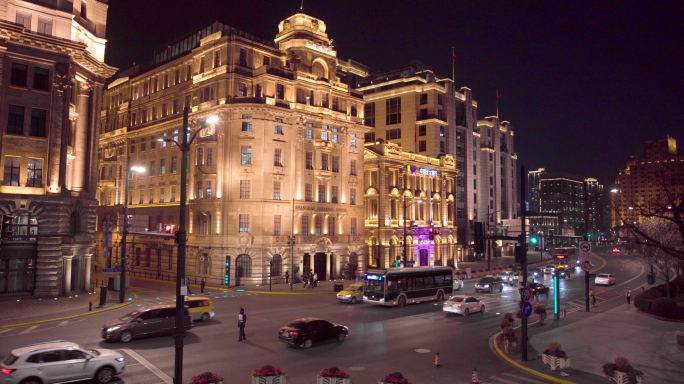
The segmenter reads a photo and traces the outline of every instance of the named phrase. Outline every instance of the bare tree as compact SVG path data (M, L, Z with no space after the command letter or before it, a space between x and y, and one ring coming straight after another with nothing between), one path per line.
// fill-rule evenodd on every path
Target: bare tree
M644 220L638 227L638 233L634 233L633 243L641 245L645 261L653 268L656 277L662 280L666 283L667 297L671 297L669 282L673 276L673 272L677 273L682 266L683 260L664 250L667 249L673 249L678 250L681 244L681 238L677 227L670 221L652 217ZM648 246L651 241L657 242L658 246Z

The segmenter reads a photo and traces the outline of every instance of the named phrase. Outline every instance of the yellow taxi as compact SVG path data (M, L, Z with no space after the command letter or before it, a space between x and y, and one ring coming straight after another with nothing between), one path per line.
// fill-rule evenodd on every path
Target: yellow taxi
M363 301L363 285L359 284L351 284L343 290L338 293L337 296L338 301L343 302L350 302L353 304Z
M196 296L192 296L187 298L186 296L185 305L189 312L192 317L193 321L198 321L200 320L204 322L208 321L215 316L213 305L211 301L208 297Z

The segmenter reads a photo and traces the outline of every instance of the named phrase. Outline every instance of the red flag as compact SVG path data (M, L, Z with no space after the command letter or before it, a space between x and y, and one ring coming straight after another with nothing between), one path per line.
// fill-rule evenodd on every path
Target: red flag
M454 62L456 61L455 50L454 52L454 47L452 47L453 61Z
M502 95L498 90L496 91L497 95L497 99L499 99L503 96Z

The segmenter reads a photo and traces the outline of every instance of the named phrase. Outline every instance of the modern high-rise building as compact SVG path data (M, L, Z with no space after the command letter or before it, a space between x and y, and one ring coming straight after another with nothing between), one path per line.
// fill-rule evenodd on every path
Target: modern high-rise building
M471 90L465 87L456 89L451 79L438 77L428 65L415 61L404 67L358 78L354 88L364 95L364 124L372 130L365 136L368 142L382 140L400 145L403 151L436 158L445 155L453 156L459 171L453 193L455 197L455 224L457 228L456 260L472 259L473 231L471 227L472 222L491 220L493 224L517 216L515 164L516 156L513 150L513 130L508 122L499 122L498 118L493 117L477 122L477 102L473 100Z
M0 296L22 296L53 297L89 289L92 257L95 245L94 238L96 205L98 142L100 119L99 107L104 83L116 70L104 63L108 1L41 1L1 0L0 5L0 73L0 120L5 123L0 133L1 153L4 175L0 189L0 212L12 222L9 228L14 234L2 238L0 248Z
M612 223L613 227L620 227L626 222L639 223L643 218L638 213L643 206L647 210L649 202L654 207L667 207L665 200L663 184L668 185L668 189L671 196L682 196L684 189L682 178L684 174L684 155L678 153L675 139L669 136L661 139L645 141L645 154L643 159L632 156L628 159L625 169L619 171L615 181L616 185L619 189L619 193L613 194L613 212Z
M583 183L582 179L575 175L565 172L554 172L544 171L541 176L541 186L540 190L541 200L541 212L558 215L561 232L559 235L570 236L582 236L584 233L584 214Z
M541 197L540 193L541 185L541 175L545 172L545 168L540 168L537 170L528 172L526 189L527 195L525 198L526 211L530 212L541 212Z
M163 232L167 227L178 230L180 189L181 153L176 145L159 139L180 142L183 107L189 107L191 134L195 136L206 117L218 116L221 121L201 131L190 148L188 176L188 236L187 269L189 278L204 279L210 284L263 284L271 274L275 283L284 282L286 270L292 276L312 269L321 280L339 276L348 263L364 269L368 263L364 223L364 134L369 130L362 123L364 101L362 94L349 88L347 76L364 75L363 67L351 61L339 63L324 21L299 12L280 23L274 41L216 22L177 38L155 52L153 64L124 70L107 88L101 112L104 119L100 140L99 223L108 218L115 223L126 202L131 215L148 219L148 232ZM176 244L151 236L130 236L130 265L134 270L172 275L176 269ZM130 174L129 200L124 202L126 163L147 168L144 174ZM115 234L112 263L118 263L121 243ZM295 248L288 247L288 236L295 236Z

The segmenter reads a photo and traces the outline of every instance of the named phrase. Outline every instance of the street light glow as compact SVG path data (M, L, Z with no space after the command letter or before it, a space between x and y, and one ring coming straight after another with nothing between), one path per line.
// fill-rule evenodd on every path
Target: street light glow
M142 173L146 171L145 167L137 166L132 166L130 169L130 171Z
M204 121L209 124L213 124L219 121L221 119L218 116L214 115L209 117Z
M610 191L612 193L617 193L618 191L619 190L615 188Z
M632 208L631 206L627 209L632 210L633 210L633 206Z

